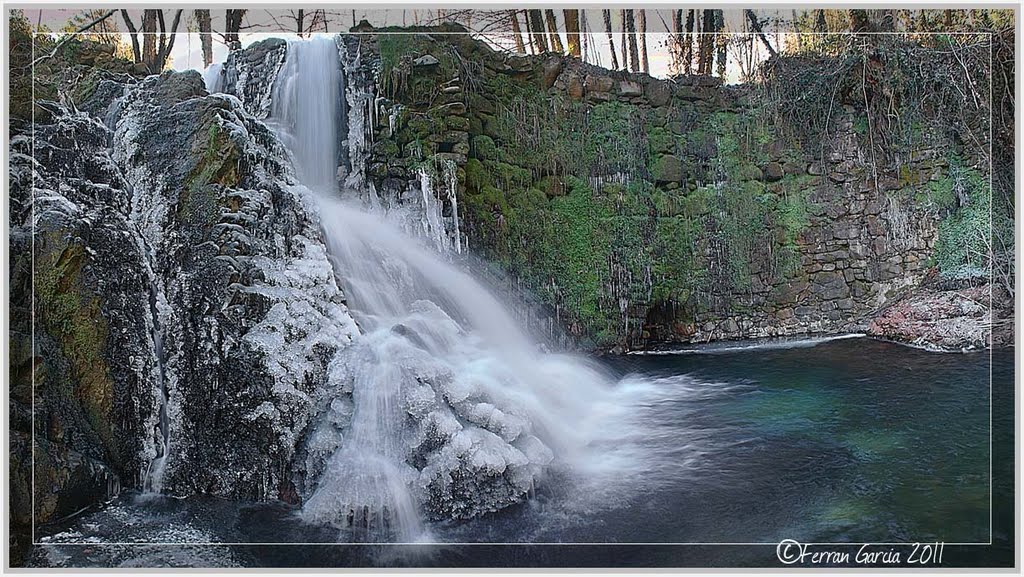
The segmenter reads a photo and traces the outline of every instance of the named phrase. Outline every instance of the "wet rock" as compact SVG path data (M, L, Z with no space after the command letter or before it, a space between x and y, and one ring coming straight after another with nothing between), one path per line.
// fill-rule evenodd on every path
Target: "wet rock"
M588 93L594 94L607 93L611 91L614 85L614 82L612 78L605 76L601 76L587 75L585 82L585 86Z
M550 58L544 62L542 71L543 71L544 88L549 88L553 86L563 68L563 61L559 56L554 58Z
M992 332L985 321L989 314L989 286L982 286L955 290L940 290L928 287L917 290L891 305L869 323L867 334L906 343L932 350L951 351L976 350L990 347L992 340Z

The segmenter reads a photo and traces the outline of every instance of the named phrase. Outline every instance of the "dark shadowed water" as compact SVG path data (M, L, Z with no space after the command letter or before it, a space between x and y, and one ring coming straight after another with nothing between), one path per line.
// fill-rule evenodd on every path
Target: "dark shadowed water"
M33 565L88 566L344 566L348 565L525 566L778 566L774 544L786 538L806 543L875 543L946 542L944 565L1013 565L1013 353L936 354L863 337L769 348L726 345L674 354L619 357L607 360L636 403L622 419L642 419L644 428L623 425L623 435L609 435L600 452L610 465L640 454L647 461L632 474L566 473L550 480L530 502L466 523L437 523L429 528L433 540L447 545L281 545L271 546L177 545L173 543L328 543L336 540L337 530L301 523L293 509L281 504L241 504L218 500L127 497L60 527L41 528L31 559ZM990 482L990 406L994 433L995 497ZM108 544L146 541L149 545ZM544 545L486 545L516 543Z

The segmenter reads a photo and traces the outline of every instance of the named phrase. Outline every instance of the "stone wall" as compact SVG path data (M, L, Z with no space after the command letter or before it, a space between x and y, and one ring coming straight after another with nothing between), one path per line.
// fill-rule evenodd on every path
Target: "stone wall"
M414 169L440 161L458 166L457 205L442 197L446 217L474 201L474 160L488 161L487 140L500 150L510 144L509 133L496 126L517 113L517 104L495 88L511 84L535 90L553 110L587 119L600 105L618 104L623 118L639 127L632 136L646 143L647 151L632 174L622 175L617 166L593 168L586 174L564 165L547 174L529 159L507 158L484 166L529 172L527 179L500 187L503 198L493 203L496 218L486 220L466 208L457 215L464 234L461 247L497 261L493 229L503 226L503 202L522 191L541 190L552 204L566 193L573 175L591 184L595 195L632 194L618 186L644 181L662 204L650 207L649 216L635 221L638 231L680 216L662 205L710 197L717 204L702 214L686 215L702 229L694 238L679 238L703 282L659 298L655 270L662 264L655 253L639 265L615 255L590 265L599 269L597 313L610 319L600 338L579 313L580 306L523 267L508 266L507 282L514 292L534 292L583 347L624 350L666 343L859 330L870 316L922 279L936 238L937 212L927 201L929 185L946 173L945 153L930 146L914 150L895 173L873 173L860 110L851 102L839 102L833 112L834 138L823 144L799 142L788 129L766 120L755 88L721 86L718 78L696 77L657 80L644 75L610 71L561 56L519 57L496 53L467 37L423 35L422 42L406 42L400 59L381 64L382 36L359 36L363 56L389 84L379 85L367 177L383 197L401 199L421 185ZM787 228L779 222L790 217L790 206L758 213L747 225L758 230L744 251L729 245L727 228L714 213L727 212L738 189L759 202L783 204L799 196L799 226ZM735 266L740 261L741 283L715 272ZM782 250L790 252L786 267L779 266ZM554 218L542 206L539 217ZM731 151L726 140L740 140ZM792 233L790 241L777 238Z

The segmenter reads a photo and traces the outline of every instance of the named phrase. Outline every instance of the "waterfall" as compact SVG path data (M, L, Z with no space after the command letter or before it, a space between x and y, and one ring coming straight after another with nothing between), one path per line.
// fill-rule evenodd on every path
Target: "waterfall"
M286 136L286 143L294 155L301 180L311 189L323 192L334 191L337 185L337 141L341 75L338 48L331 38L317 37L306 41L288 43L286 60L276 80L273 93L271 117L279 123L278 133Z
M580 463L590 440L581 422L588 420L595 402L608 398L612 380L585 360L540 352L501 304L471 276L452 265L388 218L339 200L335 194L337 157L333 147L335 129L351 134L353 128L336 126L341 81L336 44L324 38L289 43L286 60L275 88L274 121L293 154L303 183L315 192L330 258L361 330L360 336L336 354L329 368L329 381L317 395L323 408L306 444L312 446L303 515L306 519L338 525L343 540L416 542L429 539L423 518L465 518L494 511L528 498L550 471ZM429 177L420 175L425 210L439 204ZM431 210L421 221L436 234L440 212ZM447 182L444 191L456 212L455 182ZM447 245L461 251L459 231Z

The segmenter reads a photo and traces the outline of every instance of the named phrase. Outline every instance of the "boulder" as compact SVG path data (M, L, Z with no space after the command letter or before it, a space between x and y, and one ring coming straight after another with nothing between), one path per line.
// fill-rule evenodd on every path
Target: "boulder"
M777 162L769 162L763 169L765 179L770 182L775 182L781 180L785 174L782 166Z
M653 172L656 181L660 183L679 182L683 181L683 166L681 160L674 155L668 154L660 157L657 161Z
M439 60L431 54L426 54L417 58L413 62L413 67L430 67L435 66L439 64Z

